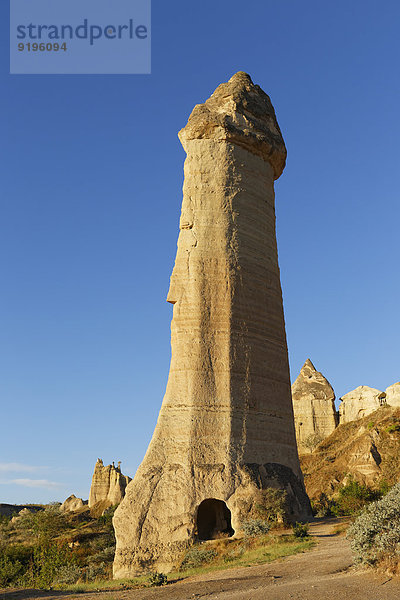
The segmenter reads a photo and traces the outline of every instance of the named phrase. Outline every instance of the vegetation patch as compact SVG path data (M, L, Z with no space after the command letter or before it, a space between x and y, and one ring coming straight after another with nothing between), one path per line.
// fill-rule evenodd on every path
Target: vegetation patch
M43 510L32 512L24 511L22 515L0 520L0 587L29 587L41 589L48 589L72 584L112 578L112 566L115 550L115 538L111 520L113 509L98 519L93 519L87 509L78 514L61 512L58 504L43 506Z
M180 570L169 575L170 579L180 578L209 572L235 567L243 567L262 564L287 556L307 551L315 545L315 540L308 538L299 539L293 534L278 535L270 534L251 537L247 536L241 539L223 539L196 544L189 549L183 559ZM194 556L198 559L193 561Z
M351 541L351 547L355 557L355 562L372 565L386 564L390 563L394 572L398 572L400 559L400 484L397 484L381 499L372 503L364 509L352 525L348 528L347 536Z

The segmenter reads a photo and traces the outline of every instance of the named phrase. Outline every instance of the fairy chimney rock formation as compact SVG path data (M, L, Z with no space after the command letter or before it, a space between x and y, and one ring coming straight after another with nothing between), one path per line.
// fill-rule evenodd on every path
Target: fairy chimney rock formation
M301 370L299 375L292 386L292 398L297 442L299 454L305 454L311 452L315 445L330 435L335 429L337 425L337 412L335 406L335 396L333 388L325 377L319 372L315 368L310 359L307 359Z
M117 468L113 465L104 466L102 460L98 459L96 463L92 479L89 498L89 508L100 514L110 507L120 503L125 494L126 487L131 480L131 478L122 474L119 467Z
M260 490L269 486L286 489L292 518L298 519L310 516L310 505L304 489L296 445L275 229L274 180L280 176L285 164L286 150L270 99L245 73L240 72L219 87L204 104L196 106L179 137L187 155L184 170L183 199L177 253L167 298L173 305L171 332L172 357L166 392L153 436L145 457L114 516L117 543L113 574L117 578L131 577L146 570L171 571L193 540L230 535L237 531L259 499Z
M399 407L400 405L400 382L398 382L388 387L385 392L386 394L386 401L388 405L395 407Z
M375 411L381 407L386 405L386 394L377 389L371 388L367 386L359 386L354 390L349 392L340 398L341 402L339 406L339 424L345 423L359 419Z

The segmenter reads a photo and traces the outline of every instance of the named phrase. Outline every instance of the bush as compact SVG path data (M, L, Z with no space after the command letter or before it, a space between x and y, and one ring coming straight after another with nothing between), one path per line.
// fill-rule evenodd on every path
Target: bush
M310 434L303 440L302 445L305 449L309 450L312 453L314 450L323 439L323 438L320 434L316 433L312 434Z
M261 491L260 494L259 500L255 506L256 517L258 517L272 525L284 520L286 509L287 494L285 490L272 488L268 488Z
M87 582L107 578L110 570L108 566L104 561L100 563L90 563L83 571L84 573L84 577ZM110 575L111 577L111 572Z
M49 589L56 580L60 573L65 567L69 567L74 564L74 558L70 549L66 546L61 546L54 544L47 544L49 545L38 546L34 548L33 557L28 569L21 579L22 585L42 589Z
M165 574L156 572L151 574L148 580L149 584L151 587L162 586L167 584L167 577Z
M78 582L82 575L82 569L75 564L67 564L58 569L57 573L53 579L51 584L74 584Z
M352 515L357 514L365 505L374 501L381 497L381 492L374 490L365 485L361 484L354 480L350 480L348 484L342 487L339 491L338 497L332 504L330 508L332 512L335 516Z
M385 431L388 433L392 433L399 432L400 430L400 423L398 422L394 423L393 423L386 428Z
M187 552L181 565L181 570L185 570L198 567L206 563L210 562L216 557L217 553L214 549L209 548L196 545L190 548Z
M293 533L296 538L303 538L308 537L309 533L309 524L307 523L303 523L297 522L292 525Z
M321 493L318 500L312 503L312 507L313 513L316 517L326 517L334 515L332 509L334 506L334 501L328 498L328 497L325 493Z
M70 526L67 516L61 511L59 505L49 505L43 510L21 516L16 523L16 527L19 529L26 529L32 532L40 545L48 543L48 542Z
M98 518L98 523L103 526L106 526L108 530L113 531L114 531L112 523L112 521L115 511L118 506L119 505L113 505L105 511L103 515Z
M246 536L250 537L254 537L264 535L268 533L270 529L270 525L265 521L261 519L249 519L242 522L242 529Z
M0 558L0 587L5 587L11 584L15 583L18 578L22 573L24 568L21 562L17 560L15 561L10 560L7 556Z
M355 556L356 562L360 563L373 564L385 557L399 556L400 551L400 484L398 484L390 490L386 496L365 508L348 530L347 536L351 541L351 547Z

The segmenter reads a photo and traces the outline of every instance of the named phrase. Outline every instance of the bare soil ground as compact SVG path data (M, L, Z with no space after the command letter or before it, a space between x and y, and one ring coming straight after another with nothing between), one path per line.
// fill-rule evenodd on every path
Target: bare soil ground
M194 577L159 588L78 594L67 592L47 592L31 590L0 590L0 600L144 600L324 600L400 600L400 579L353 568L349 545L344 536L335 534L338 521L334 519L318 520L310 526L310 533L317 538L318 543L311 551L260 566L231 569Z

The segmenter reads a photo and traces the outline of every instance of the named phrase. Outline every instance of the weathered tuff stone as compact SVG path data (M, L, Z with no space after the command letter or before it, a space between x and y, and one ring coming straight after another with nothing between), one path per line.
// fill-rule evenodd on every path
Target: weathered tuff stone
M386 394L377 389L371 388L367 386L359 386L354 390L346 394L340 399L341 403L339 406L339 423L342 424L362 418L369 414L386 405Z
M304 489L296 446L284 321L275 231L274 181L281 173L285 163L286 150L269 97L244 73L236 73L227 84L221 84L205 104L196 106L179 136L187 154L177 255L167 300L174 304L171 331L172 358L167 388L153 437L145 457L114 516L117 545L114 566L114 577L130 577L149 569L167 572L178 562L186 548L198 537L203 538L238 531L259 495L260 489L270 486L287 489L293 519L310 517L310 505Z
M334 402L335 396L333 388L324 376L316 370L310 359L307 359L301 370L299 375L292 386L292 398L297 442L299 454L305 454L311 452L311 443L306 443L313 439L318 443L331 434L335 429L337 425L337 413Z
M115 468L114 463L105 467L102 460L98 459L96 463L92 479L89 498L89 505L91 512L94 516L99 516L109 507L119 504L124 496L126 487L131 480L131 478L122 474L119 465Z
M62 503L60 507L60 511L65 512L74 512L78 511L82 509L86 506L88 505L88 501L84 501L80 498L78 498L73 494L72 494Z
M395 407L399 407L400 405L400 382L398 382L388 387L385 392L386 394L386 401L388 405Z

